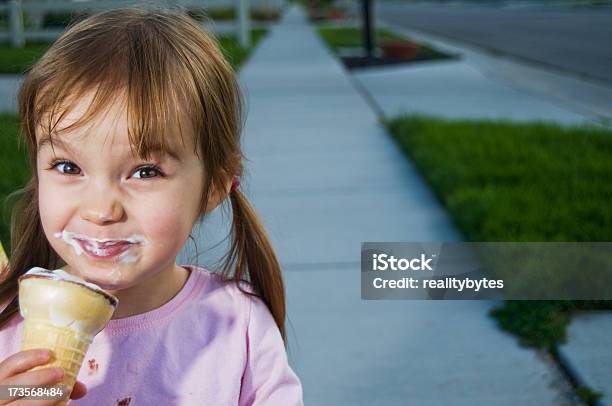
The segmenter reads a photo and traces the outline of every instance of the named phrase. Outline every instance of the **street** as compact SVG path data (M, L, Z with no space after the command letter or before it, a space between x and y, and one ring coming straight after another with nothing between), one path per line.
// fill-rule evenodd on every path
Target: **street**
M506 8L484 5L468 5L404 4L397 2L381 2L377 3L377 16L391 23L407 28L423 31L458 40L492 50L501 52L551 68L612 84L612 12L611 8L593 9L529 8Z

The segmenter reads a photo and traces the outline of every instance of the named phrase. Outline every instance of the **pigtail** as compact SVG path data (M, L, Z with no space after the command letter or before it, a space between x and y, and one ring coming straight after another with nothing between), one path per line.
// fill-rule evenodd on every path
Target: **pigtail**
M222 274L227 275L231 265L235 263L235 272L233 277L242 293L259 296L267 305L280 331L286 346L285 321L286 314L284 288L280 265L267 234L255 211L244 195L239 189L234 189L230 194L233 217L232 230L231 229L232 240L227 259ZM244 279L245 274L248 275L248 279L255 293L246 292L240 288L240 281Z
M11 218L11 251L8 269L7 273L0 284L0 304L9 304L0 313L0 329L19 311L18 298L18 278L31 268L35 266L42 266L48 268L53 268L57 266L59 258L48 242L43 231L38 208L36 184L37 178L32 178L24 188L14 193L14 195L21 195L13 210Z

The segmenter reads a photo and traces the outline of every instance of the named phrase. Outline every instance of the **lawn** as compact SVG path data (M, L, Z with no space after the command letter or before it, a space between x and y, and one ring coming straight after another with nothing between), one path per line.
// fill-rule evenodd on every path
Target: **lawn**
M258 43L267 33L267 29L254 29L251 31L252 43L251 48L246 49L240 46L238 39L233 36L223 36L219 38L220 43L226 57L232 64L233 67L238 70L241 65L246 61L252 50L256 47Z
M333 51L337 53L342 48L363 48L363 35L361 29L349 27L318 27L319 34ZM448 58L449 56L426 45L418 44L417 53L416 57L428 59L433 59ZM410 40L405 37L384 29L377 29L374 34L374 42L375 46L379 46L382 41L391 40Z
M28 43L24 48L14 48L6 43L0 43L0 73L5 74L21 74L34 62L41 57L51 44L47 43Z
M612 131L587 127L564 128L553 124L536 123L524 124L494 121L452 121L420 116L403 116L386 122L390 131L403 150L411 159L444 205L468 241L555 241L560 242L583 241L612 241L612 209L608 204L612 197ZM519 335L521 344L552 349L565 339L565 328L576 309L612 308L612 300L604 301L506 301L504 306L492 312L502 327Z
M10 238L9 228L10 222L10 211L14 202L10 204L5 204L5 200L9 193L24 185L28 180L30 176L29 165L27 161L27 155L24 149L18 149L18 143L17 139L18 129L18 121L15 115L11 114L0 114L0 219L0 240L8 254Z
M18 125L18 120L14 114L0 114L0 239L8 254L10 247L10 214L14 201L4 201L8 194L23 186L29 178L30 172L26 152L23 148L19 150L17 145ZM221 37L220 42L226 57L237 70L245 62L251 52L257 44L265 35L267 31L262 29L255 29L252 34L253 46L248 49L242 48L234 37ZM20 65L18 72L22 72L26 66L43 53L44 49L42 51L38 50L36 56L30 60L31 56L26 57L24 52L21 56L16 56L12 61L19 61ZM0 48L0 71L9 65L5 64L4 53L8 48ZM19 53L11 51L15 55Z
M354 48L363 46L363 38L361 29L349 27L319 27L318 32L329 46L336 51L341 48ZM377 44L383 40L396 40L403 39L403 37L384 29L377 29L374 36L374 40Z

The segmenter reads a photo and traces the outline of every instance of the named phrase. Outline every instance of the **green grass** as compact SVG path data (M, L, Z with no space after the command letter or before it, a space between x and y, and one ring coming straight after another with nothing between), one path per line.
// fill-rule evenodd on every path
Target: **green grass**
M78 21L90 15L91 13L84 11L80 12L60 11L51 11L46 13L43 17L42 23L42 27L47 28L60 28L67 27L70 23Z
M17 189L23 187L30 177L30 172L26 152L18 149L17 143L18 133L18 120L14 114L0 114L0 240L8 253L10 246L10 214L14 201L5 202L6 196ZM264 29L256 29L252 31L253 46L248 49L242 48L235 37L223 37L219 39L224 54L237 70L247 59L251 52L257 44L268 32ZM0 61L5 62L1 55L4 48L0 47ZM0 62L0 72L3 66Z
M267 29L253 29L251 32L252 46L247 49L241 47L237 38L233 36L228 36L220 37L219 41L225 56L236 70L245 62L252 51L257 45L262 38L264 38L267 33Z
M363 38L361 30L357 28L345 27L319 27L318 32L332 50L336 51L340 48L354 48L363 47ZM373 38L376 44L383 40L396 40L403 39L403 37L384 29L377 29Z
M21 48L14 48L10 45L6 43L0 43L0 73L7 74L21 74L27 70L31 65L34 62L40 58L49 47L51 43L27 43L25 47Z
M416 161L469 240L474 241L612 241L612 209L608 204L612 196L612 131L592 128L564 128L550 124L518 124L509 122L481 121L448 121L418 117L405 117L390 122L389 127L404 149Z
M67 11L48 11L42 17L41 28L62 28L68 26L69 23L73 21L77 21L91 14L85 11L75 11L71 12ZM0 12L0 28L8 30L9 26L8 15L4 12ZM25 11L24 16L24 29L32 29L35 27L33 19Z
M318 27L319 34L333 51L337 53L340 48L360 48L364 47L363 36L361 29L349 27ZM416 58L437 59L451 57L426 45L418 44L417 53ZM374 34L374 42L375 46L379 46L382 41L391 40L410 40L405 37L384 29L377 29Z
M588 406L593 406L597 404L597 401L603 397L603 393L596 391L586 386L580 386L576 391L581 400Z
M14 48L3 42L0 46L0 73L9 74L22 74L30 67L32 63L39 59L49 47L51 43L27 43L24 48ZM253 46L249 49L243 49L239 44L236 38L232 36L224 36L219 38L225 54L235 68L239 67L245 60L249 54L252 48L256 45L259 40L265 36L267 30L263 29L254 29L252 32Z
M521 346L543 348L551 351L559 344L566 342L566 327L571 320L572 314L578 310L610 309L612 305L611 301L518 301L508 300L500 307L491 310L491 314L502 328L518 336Z
M612 241L612 208L609 204L612 198L612 131L587 127L564 128L556 125L540 123L520 124L500 121L452 121L420 116L404 116L386 122L389 129L403 150L415 163L468 241L513 241L517 242L538 241ZM571 315L576 309L612 308L612 300L602 301L506 301L502 307L491 312L502 327L518 335L522 345L551 348L564 341Z
M5 200L8 195L17 189L23 187L30 177L30 171L26 152L23 149L19 150L17 138L18 130L18 120L15 115L9 114L0 114L0 240L8 253L10 246L10 213L15 201L6 202Z

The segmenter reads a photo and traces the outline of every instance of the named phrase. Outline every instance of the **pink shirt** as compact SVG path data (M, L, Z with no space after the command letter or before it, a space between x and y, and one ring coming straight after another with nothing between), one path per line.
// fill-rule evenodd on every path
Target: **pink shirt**
M282 406L303 405L303 395L300 381L289 365L280 333L269 310L263 301L240 292L233 282L225 282L216 274L199 267L185 265L191 272L185 285L175 297L160 307L146 313L112 321L93 339L77 378L86 384L89 393L83 398L69 402L75 405L208 405L251 405ZM0 361L19 351L23 320L20 315L15 315L0 332Z

